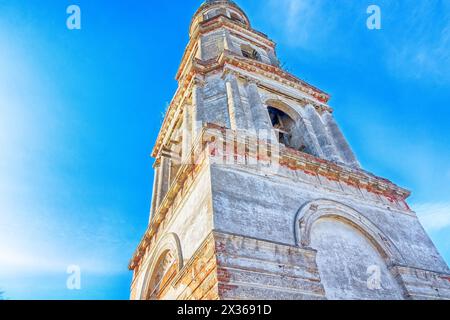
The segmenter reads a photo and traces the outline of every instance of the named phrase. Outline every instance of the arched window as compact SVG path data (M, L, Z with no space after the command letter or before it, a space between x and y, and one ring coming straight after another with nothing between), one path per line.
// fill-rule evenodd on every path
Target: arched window
M296 149L303 152L306 148L305 144L298 145L296 137L295 126L295 121L289 117L286 113L276 108L269 106L268 109L269 114L273 127L277 133L278 138L280 143L287 147Z
M212 18L213 14L213 11L210 11L208 12L203 15L203 19L206 20L210 20L208 19Z
M251 46L245 44L241 46L242 55L247 58L255 60L261 61L261 57L258 51L252 48Z
M227 16L227 10L224 8L219 8L218 10L217 8L216 15L222 15Z
M155 300L164 298L171 288L170 284L183 267L183 259L180 241L176 233L167 233L160 239L153 252L150 258L150 262L146 269L139 295L141 300Z
M220 15L227 16L227 12L225 8L217 8L219 9L215 9L211 10L204 14L204 19L207 20L208 20Z
M177 273L178 265L177 260L171 251L168 250L161 255L157 262L149 284L148 289L146 296L146 300L157 300L164 292L170 282Z
M244 20L237 14L233 12L230 12L230 16L231 20L244 24L245 24Z
M361 213L346 205L335 201L322 199L307 203L297 212L295 236L297 243L300 247L313 249L317 251L316 261L322 282L328 299L335 300L395 300L404 298L402 286L389 267L393 265L404 265L404 260L400 252L388 236Z

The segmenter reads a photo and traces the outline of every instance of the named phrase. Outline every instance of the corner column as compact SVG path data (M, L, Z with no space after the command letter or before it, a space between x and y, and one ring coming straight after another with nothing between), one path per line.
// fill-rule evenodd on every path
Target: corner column
M298 121L297 121L295 125L295 129L300 137L302 137L306 147L305 151L311 154L320 158L325 158L313 128L309 120L303 118L305 117L300 117Z
M225 82L227 94L228 106L229 115L231 130L249 129L249 122L244 111L243 105L240 94L238 81L235 75L231 73L225 73Z
M328 135L325 126L316 110L316 108L311 105L307 105L305 108L309 119L310 120L316 136L324 155L328 160L336 162L341 162L341 159L336 148L333 143L333 142Z
M157 201L158 193L158 189L160 175L159 173L160 163L158 162L156 162L154 168L154 176L153 187L152 202L151 207L150 218L149 223L150 223L154 216L158 206Z
M259 132L263 131L267 132L268 139L274 142L278 142L278 138L277 138L274 130L272 124L269 114L261 99L258 88L257 83L251 80L247 84L247 88L248 98L255 128Z
M191 150L192 144L192 119L191 110L192 106L186 105L184 107L183 113L182 136L182 163L187 163Z
M164 156L160 156L160 164L158 170L158 178L157 187L155 208L155 212L156 212L162 203L167 193L169 185L170 162L170 159Z
M199 35L197 43L198 48L195 57L200 60L203 60L203 42L202 35Z

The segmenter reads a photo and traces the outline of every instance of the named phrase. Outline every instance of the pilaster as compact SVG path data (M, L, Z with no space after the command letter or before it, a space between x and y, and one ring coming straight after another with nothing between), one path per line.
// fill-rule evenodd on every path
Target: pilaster
M340 152L342 160L348 165L355 168L360 168L360 165L358 161L349 144L343 135L331 113L325 110L323 117L325 124L327 127L331 137L333 138L338 151Z
M161 204L168 190L169 186L169 179L168 177L170 169L170 159L164 156L160 156L160 165L157 172L158 178L156 197L156 203L155 210L157 210Z
M341 160L336 149L325 128L325 126L315 108L310 105L306 105L306 112L311 123L320 146L326 159L336 162L340 162Z
M247 89L248 97L254 124L257 131L267 131L271 141L278 141L274 131L272 125L267 109L262 102L260 94L258 90L257 82L253 80L249 80L247 84Z
M231 73L225 73L224 78L227 94L228 106L231 128L233 130L248 129L248 122L244 111L239 89L238 81L235 75Z

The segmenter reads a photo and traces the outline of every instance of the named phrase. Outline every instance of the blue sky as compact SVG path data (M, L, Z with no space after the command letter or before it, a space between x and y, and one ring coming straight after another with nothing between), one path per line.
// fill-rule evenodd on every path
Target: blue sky
M147 225L152 183L152 160L149 156L162 119L162 113L177 87L174 77L188 39L187 32L191 17L201 1L164 2L83 0L60 1L0 0L0 289L10 299L128 299L131 275L126 266ZM443 255L450 263L450 110L450 1L326 0L239 0L239 4L247 12L255 28L267 34L278 43L278 55L289 71L330 93L335 115L365 169L387 178L413 191L410 202ZM369 4L378 4L382 11L382 30L372 32L366 28L366 10ZM66 28L66 8L72 4L80 5L82 13L82 30L72 32ZM66 289L66 267L79 264L82 271L82 289L74 292Z

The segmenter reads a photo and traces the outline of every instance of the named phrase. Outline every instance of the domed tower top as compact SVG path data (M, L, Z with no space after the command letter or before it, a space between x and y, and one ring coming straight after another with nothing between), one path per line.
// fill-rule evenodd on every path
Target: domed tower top
M250 27L250 21L245 13L234 1L228 0L206 0L200 7L194 15L191 23L190 30L190 36L201 21L212 19L217 16L221 15L226 17L234 21Z

